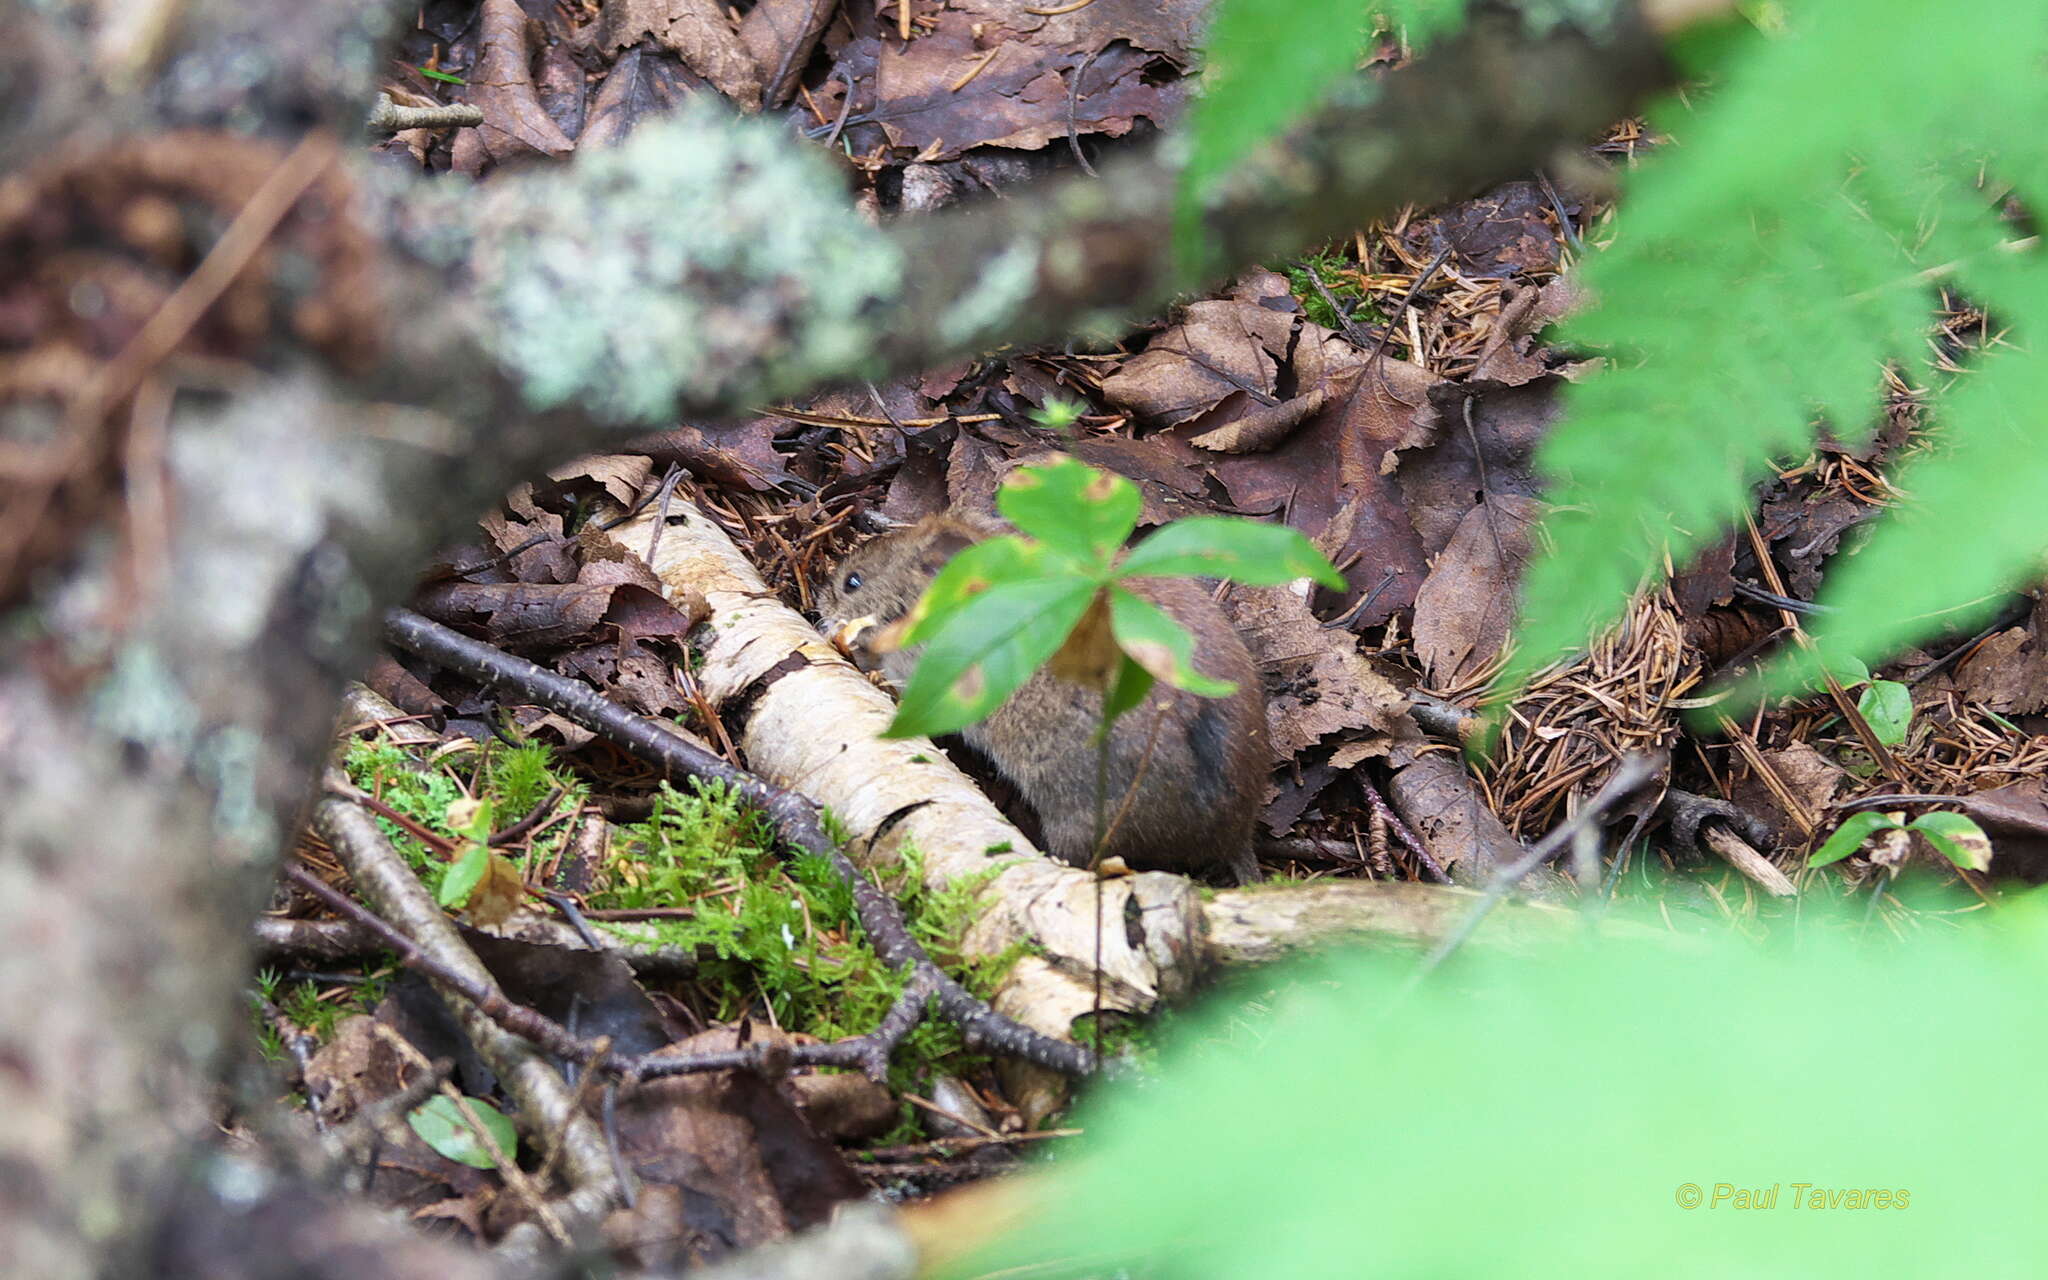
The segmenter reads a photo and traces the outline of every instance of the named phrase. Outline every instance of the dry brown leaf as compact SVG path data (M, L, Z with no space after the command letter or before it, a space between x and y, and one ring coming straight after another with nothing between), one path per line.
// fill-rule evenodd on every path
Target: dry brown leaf
M679 61L634 46L619 56L598 91L577 144L582 149L595 149L619 145L643 119L671 114L688 95L708 87L707 82Z
M484 123L474 131L465 130L459 137L474 134L482 146L484 156L458 156L457 168L474 174L485 157L495 162L532 154L555 156L569 153L575 145L543 108L530 74L531 51L528 44L528 18L515 0L483 0L479 21L480 57L466 87L466 100L484 111ZM464 159L477 168L465 168Z
M1485 882L1497 867L1516 861L1523 849L1493 811L1454 753L1433 751L1405 762L1390 776L1389 797L1437 861L1459 883Z
M1953 678L1954 691L1961 697L2003 714L2034 714L2048 707L2048 644L2041 639L2048 634L2048 600L2037 600L2026 625L2005 630L1986 639L1958 666Z
M1030 16L1009 5L982 16L951 4L939 10L935 24L906 45L887 35L863 50L844 49L836 74L862 80L859 63L872 57L872 116L891 144L927 162L950 160L975 147L1035 149L1074 133L1122 136L1142 117L1160 124L1176 115L1186 90L1179 77L1156 75L1162 59L1119 34L1093 35L1097 23L1037 24L1020 31ZM1094 0L1107 16L1138 8ZM1071 93L1071 79L1087 63L1078 97ZM1187 0L1173 0L1172 8L1188 9Z
M598 45L610 54L650 36L677 55L685 65L713 85L744 113L760 109L764 74L735 31L722 8L712 0L607 0L601 13Z
M1512 627L1533 525L1540 519L1544 505L1532 499L1507 495L1472 507L1416 595L1413 629L1416 650L1423 659L1428 682L1439 690L1457 686L1494 662Z
M1310 611L1304 599L1288 587L1236 588L1223 601L1262 672L1267 689L1271 742L1276 759L1284 760L1335 733L1362 733L1393 736L1406 724L1407 698L1357 651L1356 638L1348 631L1324 628Z
M1153 425L1174 425L1210 410L1232 392L1242 392L1260 404L1278 404L1273 394L1279 361L1290 345L1295 317L1246 301L1223 299L1191 303L1181 322L1161 333L1101 385L1104 398Z
M1443 383L1433 387L1414 420L1426 447L1415 449L1404 443L1397 475L1404 501L1422 546L1432 558L1443 550L1469 509L1483 497L1541 496L1548 486L1533 464L1534 451L1560 413L1557 392L1562 380L1550 375L1514 388L1497 384Z
M839 10L837 0L760 0L742 17L737 35L763 76L763 105L770 109L780 106L795 88L811 52L832 15Z

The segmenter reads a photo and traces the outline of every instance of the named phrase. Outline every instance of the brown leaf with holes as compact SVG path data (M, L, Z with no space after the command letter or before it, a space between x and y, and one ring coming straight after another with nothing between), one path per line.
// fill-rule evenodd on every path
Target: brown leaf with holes
M598 45L608 53L617 52L649 36L679 56L683 63L719 90L742 112L757 112L762 102L763 73L715 0L606 0L600 18Z
M1439 689L1457 686L1489 667L1495 661L1512 627L1533 526L1541 517L1544 505L1534 499L1505 495L1471 508L1416 595L1413 629L1416 651L1423 660L1428 683Z
M1492 319L1475 326L1486 335L1479 358L1467 381L1517 387L1551 371L1544 349L1534 343L1534 334L1584 303L1585 291L1569 280L1558 279L1542 287L1507 285L1500 291L1501 309Z
M1407 698L1357 650L1356 638L1347 630L1324 628L1308 608L1305 600L1288 587L1234 588L1223 600L1260 669L1267 692L1271 743L1276 760L1285 760L1334 733L1393 735L1407 726Z
M498 162L529 155L558 156L572 151L575 145L543 108L530 73L531 51L528 41L528 19L516 0L484 0L480 12L480 57L461 98L483 110L484 122L474 132L483 154L459 149L458 169L475 175L487 161Z
M572 542L565 537L562 517L535 504L532 484L523 483L506 495L505 504L510 513L489 512L479 522L498 554L508 553L539 538L538 542L508 559L501 567L502 571L491 574L492 580L514 579L529 582L573 582L580 567ZM467 557L457 560L464 567L474 562Z
M1523 848L1488 805L1485 798L1454 752L1430 751L1410 759L1397 757L1398 768L1389 776L1389 798L1441 866L1457 883L1472 884L1487 881L1497 867L1515 862Z
M1880 508L1833 489L1811 491L1802 485L1764 503L1757 520L1781 567L1786 592L1797 599L1812 600L1820 588L1826 561L1836 552L1845 533L1882 513Z

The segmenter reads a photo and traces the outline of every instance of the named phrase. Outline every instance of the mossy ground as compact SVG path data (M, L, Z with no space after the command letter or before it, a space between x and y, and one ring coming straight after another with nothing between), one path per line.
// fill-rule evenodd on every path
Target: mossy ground
M791 1031L834 1039L870 1031L900 994L903 981L876 956L856 919L852 892L823 858L781 851L769 826L725 787L693 783L684 789L661 785L645 820L615 825L611 845L584 904L591 909L688 908L691 916L633 923L634 936L697 951L697 976L669 992L711 1023L756 1016ZM380 735L350 741L343 762L351 782L457 850L526 816L555 797L522 850L508 851L531 887L542 888L570 836L571 824L547 820L580 807L589 796L589 784L548 744L490 742L432 749L404 746ZM987 996L1022 952L1022 946L996 958L962 956L959 941L974 917L976 895L1004 864L993 865L984 878L935 892L924 887L915 849L881 883L901 903L914 937L942 967L974 992ZM324 1040L343 1015L374 1007L392 970L385 964L374 982L359 986L264 977L263 992L297 1024ZM894 1083L906 1088L938 1068L956 1073L980 1066L952 1025L934 1017L917 1027L895 1056ZM378 824L430 891L439 893L456 859L400 824L379 816ZM274 1030L258 1026L266 1055L281 1053Z

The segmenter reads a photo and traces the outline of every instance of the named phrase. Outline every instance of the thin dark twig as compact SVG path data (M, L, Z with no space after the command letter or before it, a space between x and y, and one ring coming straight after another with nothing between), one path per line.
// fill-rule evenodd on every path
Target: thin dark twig
M1354 605L1336 617L1321 624L1324 629L1348 628L1353 621L1371 607L1380 595L1397 580L1398 574L1396 570L1388 570L1380 581Z
M312 1068L313 1057L319 1042L300 1028L274 1003L254 990L249 996L266 1021L278 1035L281 1045L294 1063L299 1082L306 1090L309 1103L308 1113L317 1132L325 1134L328 1128L321 1105L326 1092L315 1093L315 1078Z
M860 871L825 830L816 805L803 796L768 783L650 721L614 704L585 684L558 675L401 608L386 614L386 634L391 642L454 671L554 711L665 770L671 778L696 777L725 782L765 814L788 845L826 859L852 892L859 919L878 955L894 969L929 972L942 1013L984 1048L1071 1075L1083 1075L1093 1069L1093 1054L1080 1046L1045 1036L999 1014L938 969L909 933L898 904ZM797 1046L798 1059L859 1066L829 1046Z
M657 517L649 534L648 546L644 557L649 566L654 565L656 552L667 524L668 515L674 491L682 475L682 468L672 462L662 481L659 492Z
M1904 682L1910 685L1919 683L1958 661L1986 639L2012 626L2031 612L2033 605L2031 600L2022 597L1998 614L1987 627L1960 643L1925 668L1906 678Z
M1319 296L1331 310L1346 338L1361 350L1367 349L1371 340L1370 336L1359 329L1346 308L1342 306L1321 278L1312 263L1304 260L1302 264Z
M822 144L828 149L836 146L843 130L847 125L855 90L852 78L845 78L845 94L840 112Z
M1836 611L1834 607L1798 599L1739 580L1731 580L1731 586L1736 594L1755 601L1794 613L1811 616L1828 614Z
M1511 568L1505 545L1498 526L1498 508L1491 501L1489 470L1477 432L1473 407L1476 397L1468 393L1463 399L1461 416L1473 454L1480 491L1481 502L1485 509L1486 525L1496 553L1496 561L1499 571L1504 578L1510 576Z
M904 994L874 1032L831 1043L796 1045L765 1044L737 1050L688 1055L624 1055L610 1051L608 1038L585 1040L546 1015L510 1000L494 983L478 982L440 959L407 935L301 866L293 865L285 872L291 880L338 914L373 932L399 955L401 963L465 998L495 1024L555 1056L622 1080L640 1080L723 1070L750 1070L774 1077L797 1067L826 1066L864 1070L877 1079L886 1069L888 1056L918 1020L903 1010L920 1008L933 990L932 970L914 972Z
M900 433L907 436L910 431L895 412L888 404L876 384L870 380L865 385L876 408L888 421L890 425Z
M1398 328L1400 321L1428 281L1447 262L1453 248L1446 244L1417 277L1387 321L1384 329L1367 362L1367 368L1377 372L1379 363L1390 340ZM1422 354L1416 351L1415 356L1419 360Z
M1867 796L1833 803L1827 807L1840 812L1849 812L1892 804L1964 804L1969 797L1953 795L1908 793L1890 793Z
M549 795L522 818L505 828L488 836L487 843L490 847L502 847L513 843L524 837L534 829L561 799L566 792L566 788L557 786Z
M1418 837L1391 807L1370 778L1361 770L1356 775L1369 806L1375 816L1386 824L1387 828L1415 857L1424 870L1439 883L1450 884L1452 880Z
M1098 176L1083 152L1078 141L1077 118L1077 106L1082 78L1087 70L1106 48L1105 44L1099 46L1087 55L1075 70L1070 81L1067 108L1067 135L1071 151L1080 168L1090 177Z
M1583 244L1579 234L1564 206L1561 197L1546 174L1539 172L1536 177L1549 202L1558 221L1561 233L1569 246L1574 253L1583 253Z
M565 894L551 892L542 895L545 901L557 909L588 947L595 951L605 950L602 937L593 929L590 922L574 899Z
M1529 848L1522 858L1498 871L1470 912L1445 936L1423 961L1412 980L1418 983L1468 940L1487 916L1534 869L1563 851L1583 828L1587 828L1656 775L1656 766L1648 756L1634 754L1624 757L1603 787L1575 814Z

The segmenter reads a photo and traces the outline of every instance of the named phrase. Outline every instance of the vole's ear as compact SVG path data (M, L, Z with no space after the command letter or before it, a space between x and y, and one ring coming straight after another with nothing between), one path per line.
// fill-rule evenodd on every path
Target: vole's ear
M921 560L928 573L935 573L958 553L979 540L978 532L966 523L948 516L927 518L928 535Z

